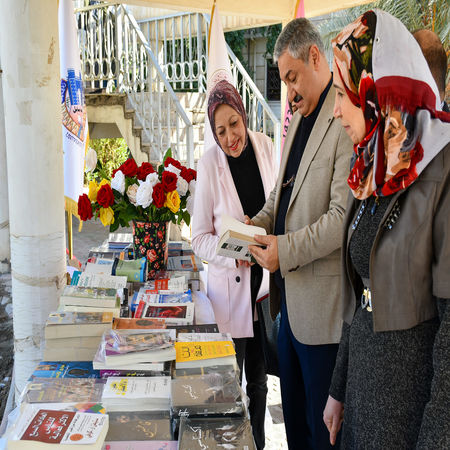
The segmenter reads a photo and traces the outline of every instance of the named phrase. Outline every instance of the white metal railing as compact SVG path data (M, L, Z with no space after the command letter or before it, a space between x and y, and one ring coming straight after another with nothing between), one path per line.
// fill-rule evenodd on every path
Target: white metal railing
M158 57L158 62L172 86L176 90L194 90L200 92L206 92L207 61L208 57L207 39L210 21L210 16L206 14L192 13L181 13L138 21L140 26ZM227 46L233 76L236 87L241 95L245 105L249 123L249 128L255 131L260 131L274 138L274 145L278 155L280 154L281 140L281 124L250 76L235 55L229 46Z
M108 93L126 93L129 101L142 128L141 142L149 144L153 158L160 159L169 146L175 157L187 162L190 167L194 166L193 151L193 127L152 50L133 16L123 4L110 5L96 5L76 10L77 18L83 75L86 86L92 89L103 89Z

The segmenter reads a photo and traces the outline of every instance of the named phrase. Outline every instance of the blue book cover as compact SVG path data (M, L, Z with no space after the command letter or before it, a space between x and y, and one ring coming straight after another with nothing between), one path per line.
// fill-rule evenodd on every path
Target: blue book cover
M39 363L29 380L30 381L36 378L100 378L100 371L93 369L92 361L44 361Z

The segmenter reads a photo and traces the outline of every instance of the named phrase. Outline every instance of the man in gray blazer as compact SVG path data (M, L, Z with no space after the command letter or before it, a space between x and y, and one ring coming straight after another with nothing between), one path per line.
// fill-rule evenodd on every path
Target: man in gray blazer
M257 239L264 247L251 246L251 251L257 262L271 272L270 295L271 313L273 317L281 310L281 319L278 346L283 410L289 449L321 449L329 447L329 435L322 418L341 334L340 285L340 250L345 208L348 191L347 180L353 145L339 122L333 118L335 91L332 85L332 76L324 52L320 35L309 21L303 18L291 21L282 31L275 46L274 56L278 64L281 79L286 83L289 101L294 112L285 141L278 180L264 207L249 223L265 228L268 234Z

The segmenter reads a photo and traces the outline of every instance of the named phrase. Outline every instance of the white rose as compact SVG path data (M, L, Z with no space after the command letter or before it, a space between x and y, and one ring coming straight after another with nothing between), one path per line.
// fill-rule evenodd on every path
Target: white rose
M85 171L87 172L91 172L96 168L97 162L97 154L95 150L93 148L89 147L87 152L85 156Z
M177 175L177 178L180 174L181 170L171 164L169 164L165 169L165 171L171 172Z
M152 187L156 185L159 181L158 174L155 172L148 174L146 178L145 183L149 183Z
M141 183L137 190L136 197L136 204L142 206L143 208L147 208L152 202L152 198L153 188L151 184L144 182L145 183Z
M194 213L194 198L191 193L191 195L187 198L186 207L187 210L191 216L192 217Z
M136 206L136 197L137 191L139 186L137 184L133 184L129 186L127 190L127 195L131 203L135 206Z
M185 196L188 190L189 186L187 182L184 178L180 177L178 177L177 181L177 185L176 190L177 190L180 197L181 197Z
M119 192L123 195L125 191L125 176L121 170L118 170L115 174L111 181L111 188L114 189Z

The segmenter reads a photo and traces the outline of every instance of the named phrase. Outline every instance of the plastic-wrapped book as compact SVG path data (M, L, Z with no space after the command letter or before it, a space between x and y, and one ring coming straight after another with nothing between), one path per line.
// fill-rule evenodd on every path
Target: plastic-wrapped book
M181 449L197 450L226 448L228 450L236 449L243 450L257 450L254 443L249 419L245 418L217 418L197 419L187 418L183 417L180 422L179 447Z

